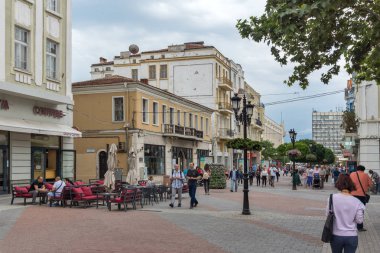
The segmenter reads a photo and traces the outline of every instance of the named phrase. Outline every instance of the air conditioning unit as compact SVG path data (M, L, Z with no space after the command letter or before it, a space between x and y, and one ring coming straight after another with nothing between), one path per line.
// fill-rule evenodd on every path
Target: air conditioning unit
M119 142L118 145L118 152L125 152L126 147L126 143L124 142Z

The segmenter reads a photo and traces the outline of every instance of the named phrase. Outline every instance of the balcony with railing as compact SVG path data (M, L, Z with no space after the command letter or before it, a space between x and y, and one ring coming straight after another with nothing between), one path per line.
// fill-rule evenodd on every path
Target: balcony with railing
M227 102L219 102L218 105L219 112L223 113L232 114L233 112L232 106L231 103Z
M231 80L225 77L219 77L218 80L218 87L226 90L231 91L233 90L233 85Z
M163 135L165 136L182 138L187 139L198 140L203 139L203 131L196 130L195 128L185 127L179 125L169 124L163 124Z
M230 140L230 139L234 138L234 131L228 128L220 128L218 131L218 137L221 139L225 139Z

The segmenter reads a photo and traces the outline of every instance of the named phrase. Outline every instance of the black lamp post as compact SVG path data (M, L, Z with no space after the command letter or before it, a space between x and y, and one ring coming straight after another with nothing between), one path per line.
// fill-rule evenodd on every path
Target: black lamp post
M295 143L297 134L294 129L290 129L289 132L289 134L293 148L294 150L295 148ZM296 179L295 161L295 156L293 156L293 188L291 189L296 190L297 190Z
M254 105L249 102L247 104L247 100L245 94L243 96L243 106L241 112L240 111L240 106L241 98L237 95L239 94L235 94L235 96L231 98L232 106L235 113L235 116L237 121L242 123L243 125L243 136L245 140L247 137L247 128L250 123L252 118ZM249 202L248 193L249 192L248 185L248 178L247 153L247 149L245 146L244 151L244 171L243 175L244 183L243 195L244 193L243 204L243 209L242 214L245 215L249 215L251 214L249 206Z

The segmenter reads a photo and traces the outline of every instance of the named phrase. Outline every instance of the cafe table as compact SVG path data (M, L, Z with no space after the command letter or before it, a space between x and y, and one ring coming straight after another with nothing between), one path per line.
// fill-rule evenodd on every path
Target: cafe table
M110 204L111 206L110 200L112 196L118 196L119 194L120 193L112 192L104 192L102 193L97 193L97 207L98 209L99 196L103 196L106 202L107 207L110 211Z

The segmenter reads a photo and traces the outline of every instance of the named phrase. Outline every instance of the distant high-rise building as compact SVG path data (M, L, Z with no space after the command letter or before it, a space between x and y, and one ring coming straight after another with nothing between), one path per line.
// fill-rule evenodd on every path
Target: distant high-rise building
M340 145L342 139L344 135L343 129L341 128L343 116L343 112L339 111L333 112L321 112L313 111L312 116L312 139L316 142L323 145L327 148L329 148L333 151L335 155L341 155L342 153Z

